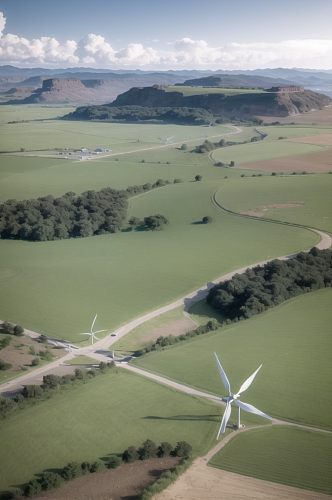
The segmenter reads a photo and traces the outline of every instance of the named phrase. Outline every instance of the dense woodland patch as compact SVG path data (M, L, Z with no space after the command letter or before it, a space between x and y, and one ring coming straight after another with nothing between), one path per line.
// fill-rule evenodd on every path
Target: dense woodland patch
M293 259L286 261L274 260L264 265L249 269L242 274L236 274L231 279L216 285L208 292L207 301L214 308L232 320L240 320L249 318L296 296L323 288L332 286L332 250L319 250L314 247L307 253L301 252Z
M99 191L89 190L78 196L73 192L69 192L59 198L55 198L51 195L35 199L19 201L11 199L0 205L0 238L5 239L20 239L34 241L45 241L63 239L74 237L86 237L116 232L122 229L127 216L128 198L147 192L155 188L165 186L171 182L158 179L154 184L148 183L141 185L130 186L125 190L116 190L109 187L104 188ZM149 229L149 215L148 221L140 223Z
M158 121L168 123L191 125L199 125L208 124L214 121L212 112L204 109L183 107L176 108L168 107L156 107L150 108L137 105L130 105L120 107L98 106L92 106L80 107L62 118L72 120L87 120L132 122L147 121Z

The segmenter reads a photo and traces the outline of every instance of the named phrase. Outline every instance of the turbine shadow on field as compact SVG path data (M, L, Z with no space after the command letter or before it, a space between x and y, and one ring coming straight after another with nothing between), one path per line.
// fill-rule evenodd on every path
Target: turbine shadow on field
M176 420L193 421L218 421L220 420L220 416L219 414L217 415L177 415L169 417L151 416L142 417L144 418L142 419L161 420L171 420L178 421Z
M202 221L194 221L196 222L192 222L191 225L199 225L206 224Z

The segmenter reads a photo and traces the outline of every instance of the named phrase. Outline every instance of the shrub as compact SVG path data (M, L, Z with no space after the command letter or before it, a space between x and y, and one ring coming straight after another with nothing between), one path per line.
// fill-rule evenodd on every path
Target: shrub
M184 151L188 149L188 148L187 144L182 144L182 145L180 149Z
M138 450L139 460L144 460L157 457L158 450L156 444L152 441L148 439L147 439Z
M97 472L101 471L105 469L105 463L103 461L99 460L98 460L91 465L90 470L91 473Z
M82 467L79 463L74 461L69 463L64 467L62 472L62 476L66 481L70 481L83 475Z
M196 175L195 177L195 181L200 181L204 178L200 175Z
M14 334L14 325L6 321L4 321L1 326L2 328L3 333L8 334Z
M122 462L122 461L121 457L115 456L117 455L112 455L109 460L108 464L107 465L108 469L114 469L120 466Z
M276 176L277 175L276 172L272 172L271 176Z
M82 473L82 475L86 475L86 474L90 473L91 466L90 462L85 461L85 463L84 461L81 465Z
M40 359L38 358L34 358L31 363L32 366L36 366L40 364Z
M166 442L162 442L160 446L158 448L158 456L159 458L171 456L170 455L173 449L173 447L170 443Z
M233 161L231 161L229 165L230 167L234 167L235 166L235 162Z
M58 488L62 485L63 481L62 477L59 474L51 472L45 472L42 477L40 481L41 486L44 491L47 491L53 489Z
M38 385L25 385L21 393L25 399L29 399L38 398L42 396L43 394L43 388Z
M204 216L206 217L203 217L202 221L204 224L211 223L214 221L213 217L209 216Z
M84 379L86 375L86 373L81 369L76 368L75 371L75 377L78 379Z
M105 362L101 362L99 365L99 368L101 371L105 371L106 367L107 369L107 364Z
M178 442L176 447L173 452L174 456L180 457L189 456L192 452L192 448L190 444L185 441L181 441L179 442Z
M135 461L139 458L137 450L134 446L130 446L127 450L125 450L122 456L122 460L125 462L130 463Z
M6 363L2 360L0 358L0 370L7 370L11 368L12 366L12 364L8 363Z
M22 336L24 333L24 328L21 326L20 325L16 325L14 328L14 335L18 336Z
M174 179L173 183L182 183L185 182L181 179Z
M31 497L41 492L42 491L42 487L40 483L35 479L32 479L29 483L25 490L25 494L27 497Z

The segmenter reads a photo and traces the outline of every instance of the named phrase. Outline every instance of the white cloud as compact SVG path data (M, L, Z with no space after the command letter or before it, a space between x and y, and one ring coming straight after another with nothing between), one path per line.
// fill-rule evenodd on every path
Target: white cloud
M75 63L79 62L79 58L74 55L77 48L77 43L72 40L67 40L62 46L55 38L47 37L42 37L39 39L28 40L9 33L5 35L1 32L5 29L6 19L0 12L0 60L11 62L35 61L39 63L53 63L62 62Z
M196 40L185 38L167 43L164 50L157 50L139 43L130 43L117 50L103 37L97 34L89 34L78 42L69 39L61 45L55 38L45 37L29 40L13 34L3 34L6 22L4 15L0 11L0 62L15 63L31 62L49 64L58 64L63 63L92 65L97 67L114 68L133 68L140 67L148 69L191 69L195 68L218 69L254 69L264 67L276 67L280 66L295 67L330 68L332 58L332 40L321 40L313 39L281 41L277 43L260 42L247 44L231 43L217 47L212 47L204 40Z

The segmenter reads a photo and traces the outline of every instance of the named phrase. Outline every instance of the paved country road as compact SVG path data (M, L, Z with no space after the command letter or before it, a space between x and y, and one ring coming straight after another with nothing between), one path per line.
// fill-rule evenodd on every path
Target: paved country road
M79 355L89 356L98 362L105 361L110 362L108 350L115 342L139 325L151 319L180 306L184 306L184 310L187 311L193 303L203 299L207 296L209 289L218 283L230 279L235 273L242 274L248 269L258 265L262 265L274 259L269 259L242 268L227 274L211 282L197 290L174 302L166 306L151 312L126 324L108 335L103 339L92 345L74 349L64 357L34 371L17 378L0 386L0 395L11 397L26 384L39 383L35 380L42 380L43 375L54 372L54 368L64 364L67 361L74 361L75 357ZM330 236L320 231L308 228L321 236L321 241L315 246L320 249L328 249L332 244L332 240ZM34 338L40 337L37 333L26 330L24 332ZM296 254L279 257L277 259L284 260L294 258ZM175 387L176 383L164 378L162 382ZM177 383L178 389L187 392L189 388ZM133 371L138 370L124 363L123 366ZM212 400L217 400L212 395L204 394L204 396ZM52 340L60 345L63 345L62 341ZM151 378L151 374L144 372L145 375ZM115 361L122 364L120 360ZM194 394L194 392L189 393Z

